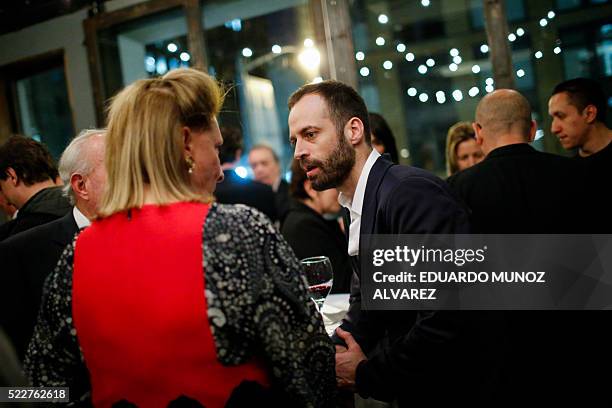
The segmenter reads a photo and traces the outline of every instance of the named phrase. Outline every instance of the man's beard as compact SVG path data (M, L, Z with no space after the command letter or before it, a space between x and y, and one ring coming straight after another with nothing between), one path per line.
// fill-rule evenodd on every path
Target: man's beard
M314 190L321 191L340 186L348 177L355 163L355 158L356 154L354 149L345 139L343 135L339 135L336 147L329 155L327 159L323 161L315 160L308 160L302 161L302 167L306 169L314 167L318 167L319 171L317 175L309 179Z

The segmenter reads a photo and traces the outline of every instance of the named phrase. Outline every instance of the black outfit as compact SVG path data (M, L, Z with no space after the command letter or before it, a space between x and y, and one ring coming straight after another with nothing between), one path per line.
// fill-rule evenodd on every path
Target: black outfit
M248 179L243 179L238 176L233 169L231 170L224 170L224 180L217 185L215 193L218 202L224 204L243 204L257 209L267 215L273 221L277 220L278 216L275 204L276 197L271 187L259 182Z
M607 376L601 373L610 368L612 315L604 311L515 311L498 313L507 320L510 345L509 365L504 374L504 383L507 388L506 404L513 406L524 405L526 400L535 406L564 406L575 404L582 406L607 406L610 396L603 397ZM455 175L448 180L452 188L472 211L471 217L476 233L560 233L589 232L582 216L584 197L581 168L576 161L563 157L537 151L527 144L515 144L496 148L480 163Z
M299 259L321 255L329 257L334 271L334 281L331 293L348 293L350 290L351 268L347 251L348 244L345 236L341 229L337 220L327 220L318 213L306 205L292 199L281 230L282 234L292 248Z
M470 218L473 232L478 233L563 233L580 231L580 221L576 211L582 199L579 181L582 174L580 167L567 158L551 154L539 152L524 142L500 147L492 151L482 162L451 177L448 181L454 191L472 211Z
M278 216L279 222L283 223L286 216L290 209L290 202L291 202L289 190L289 184L285 180L281 178L279 185L275 193L275 203L276 209Z
M0 276L0 323L15 346L19 357L23 358L33 331L41 300L43 284L46 278L54 269L65 247L71 242L78 230L74 215L70 212L63 217L54 221L29 229L0 242L0 262L3 266Z
M586 187L586 200L588 207L586 214L590 216L593 227L585 232L594 233L601 233L608 234L612 233L612 213L608 196L608 190L605 186L609 185L612 179L612 141L603 149L598 152L587 157L576 156L576 161L582 165L585 173Z
M0 229L0 241L18 233L39 225L52 221L61 217L70 211L72 207L67 198L63 195L61 187L49 187L40 191L33 196L20 208L16 218L2 225Z
M612 141L607 146L598 152L591 155L587 157L576 156L577 159L587 165L588 169L591 171L593 176L601 175L605 175L609 177L612 170Z
M500 343L493 337L499 332L483 313L460 312L368 311L361 309L360 280L360 263L352 257L354 270L350 309L341 326L352 334L369 358L358 365L356 372L356 389L361 396L386 401L397 399L399 407L427 406L495 406L496 372L499 367L490 350ZM365 250L364 234L383 234L468 233L469 227L466 212L457 202L444 182L426 171L411 167L396 165L380 156L369 173L362 208L360 235L360 254Z
M16 220L12 219L7 221L0 225L0 241L1 241L7 238L10 234L15 224L15 221Z
M27 380L25 378L13 347L7 336L5 334L0 326L0 387L5 387L28 386Z

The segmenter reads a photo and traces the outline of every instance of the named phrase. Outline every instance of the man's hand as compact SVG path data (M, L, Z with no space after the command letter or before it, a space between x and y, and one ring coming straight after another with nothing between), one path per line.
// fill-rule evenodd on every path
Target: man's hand
M344 340L348 347L345 351L340 351L338 346L336 351L336 379L340 388L349 388L354 389L355 383L356 368L360 362L367 359L365 355L358 344L350 333L345 331L340 328L336 328L336 333L340 338Z
M342 353L347 351L348 349L345 347L341 345L335 345L335 349L336 353Z

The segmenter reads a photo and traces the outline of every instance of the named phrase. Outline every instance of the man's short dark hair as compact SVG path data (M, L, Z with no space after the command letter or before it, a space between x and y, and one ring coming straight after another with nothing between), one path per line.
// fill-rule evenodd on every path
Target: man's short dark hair
M59 174L52 156L44 145L32 139L17 135L12 135L0 148L0 179L5 180L9 177L7 173L8 168L12 168L21 182L28 186L41 182L50 180L55 181Z
M305 200L310 198L304 187L304 184L307 179L306 173L300 165L299 161L294 159L291 165L291 170L292 174L289 189L291 197L297 200Z
M341 82L332 80L328 80L314 84L308 84L303 86L296 91L289 97L288 106L290 110L303 97L310 94L318 94L326 101L331 119L335 124L338 134L342 134L346 124L351 118L356 117L360 119L364 127L364 137L367 144L371 145L371 132L368 112L364 101L355 89Z
M223 143L219 150L219 156L221 164L234 162L236 159L236 153L243 148L243 141L241 129L235 126L222 126L220 130L223 139Z
M576 78L558 84L554 89L551 95L555 95L563 92L567 93L571 104L577 108L580 113L589 105L594 105L597 109L596 121L605 122L607 105L607 99L600 84L596 81L586 78Z

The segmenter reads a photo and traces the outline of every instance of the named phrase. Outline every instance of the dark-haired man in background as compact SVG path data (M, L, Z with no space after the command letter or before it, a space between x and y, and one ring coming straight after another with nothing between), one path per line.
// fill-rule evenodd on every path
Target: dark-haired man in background
M59 174L56 166L48 150L40 143L32 139L19 136L11 136L0 148L0 189L9 203L13 204L19 211L15 219L4 224L0 229L0 241L15 234L41 224L47 223L63 216L70 211L72 207L67 199L62 193L61 187L56 186L55 182Z
M583 212L580 216L585 219L583 233L612 233L612 212L610 208L607 191L612 180L612 131L606 125L607 98L598 82L584 78L576 78L559 84L554 88L549 103L549 113L552 117L551 131L559 138L560 142L565 149L577 149L576 160L583 165L584 177L580 182L586 186L586 193L582 200L588 203L588 212Z
M577 78L560 83L556 86L549 101L549 113L552 117L551 131L557 136L565 149L578 149L578 157L585 158L593 162L597 161L606 162L608 169L612 169L612 131L606 125L606 119L607 99L600 84L593 80L584 78Z
M228 204L244 204L260 210L265 214L273 221L277 220L277 212L275 204L275 195L271 187L262 183L239 177L235 171L236 164L240 159L242 152L242 135L240 129L236 127L232 127L222 126L220 130L223 138L223 143L219 150L219 155L220 161L224 175L224 180L216 185L215 195L219 203Z

